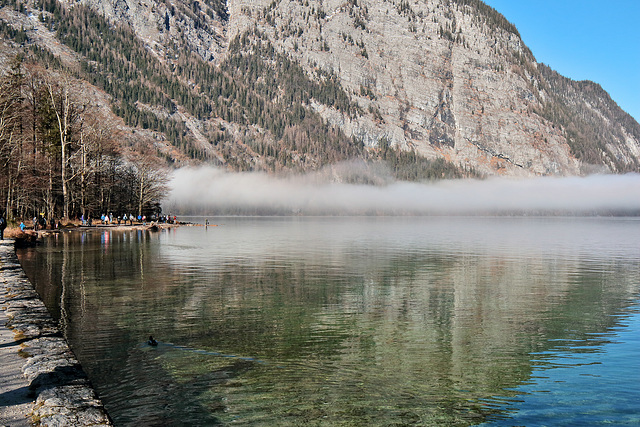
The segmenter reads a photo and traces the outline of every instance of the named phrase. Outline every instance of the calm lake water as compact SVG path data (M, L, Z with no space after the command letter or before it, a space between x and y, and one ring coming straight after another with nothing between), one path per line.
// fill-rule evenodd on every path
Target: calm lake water
M117 426L212 425L218 424L298 426L475 425L640 425L640 309L640 218L441 218L435 217L259 218L209 218L217 227L183 227L154 233L102 231L66 233L46 240L43 246L20 253L22 264L61 327ZM145 344L150 334L160 342L156 348Z

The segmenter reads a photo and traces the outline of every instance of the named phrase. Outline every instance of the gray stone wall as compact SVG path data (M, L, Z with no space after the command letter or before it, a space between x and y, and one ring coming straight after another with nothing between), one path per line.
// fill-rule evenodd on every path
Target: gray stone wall
M0 306L6 319L0 327L5 333L9 330L13 335L14 343L5 343L7 351L15 352L17 357L22 358L20 371L13 375L22 375L27 385L26 396L33 399L33 405L21 405L19 410L29 412L22 415L31 419L32 424L46 426L108 426L112 425L107 413L92 387L90 382L57 326L23 271L16 256L12 239L0 241ZM2 410L9 412L12 405L10 401ZM3 357L11 358L11 354L7 354Z

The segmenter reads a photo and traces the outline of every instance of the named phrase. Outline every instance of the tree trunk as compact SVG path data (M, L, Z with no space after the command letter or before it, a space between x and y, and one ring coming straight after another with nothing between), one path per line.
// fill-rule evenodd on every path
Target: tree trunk
M140 187L138 205L138 215L142 215L143 200L144 194L144 183L145 179L143 174L140 177Z
M84 132L85 131L81 130L80 136L82 155L82 168L80 178L81 183L80 188L81 193L80 198L81 211L82 217L86 219L86 180L87 160L87 156L84 138Z
M69 92L67 87L63 87L63 93L62 104L59 109L56 105L53 88L51 84L48 84L49 93L51 98L52 105L54 109L58 123L61 146L61 178L63 202L63 219L69 219L69 206L67 182L67 154L69 117L69 111L70 107L69 102Z
M54 207L53 194L53 162L50 156L48 160L49 166L49 181L48 190L46 196L46 208L45 215L47 214L52 215L54 211L55 205ZM36 212L36 216L39 216L40 212Z

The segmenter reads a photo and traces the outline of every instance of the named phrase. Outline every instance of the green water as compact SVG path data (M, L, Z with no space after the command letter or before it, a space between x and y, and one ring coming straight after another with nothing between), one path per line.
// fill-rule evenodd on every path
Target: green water
M366 426L409 425L566 425L639 423L640 380L635 360L640 352L638 306L640 287L640 220L636 218L355 218L208 218L216 227L184 227L153 233L140 231L67 233L47 239L43 246L20 253L21 261L52 313L59 319L67 337L117 426L188 425ZM150 334L160 342L156 348L145 344Z

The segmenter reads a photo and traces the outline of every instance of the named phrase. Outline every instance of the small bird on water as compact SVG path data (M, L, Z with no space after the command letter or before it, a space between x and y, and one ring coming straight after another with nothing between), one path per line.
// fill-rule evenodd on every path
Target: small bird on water
M148 345L153 346L157 346L158 344L158 342L151 336L149 336Z

